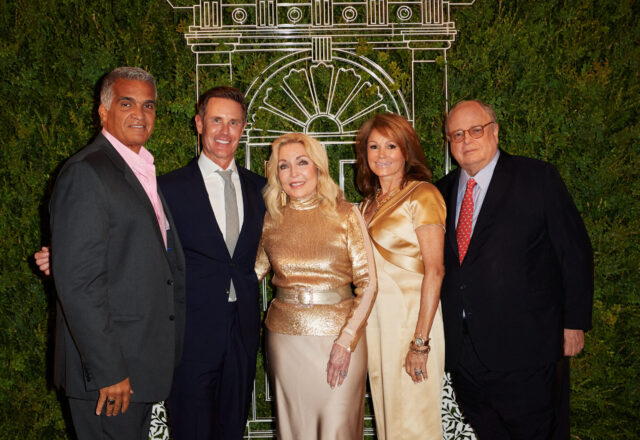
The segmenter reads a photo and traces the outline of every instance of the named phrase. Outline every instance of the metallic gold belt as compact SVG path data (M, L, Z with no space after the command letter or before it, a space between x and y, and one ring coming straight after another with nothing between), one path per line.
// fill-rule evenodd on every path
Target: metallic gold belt
M317 289L307 286L303 286L292 288L277 288L276 298L280 301L291 304L306 305L327 305L336 304L346 299L352 298L353 294L350 285L346 285L333 289Z

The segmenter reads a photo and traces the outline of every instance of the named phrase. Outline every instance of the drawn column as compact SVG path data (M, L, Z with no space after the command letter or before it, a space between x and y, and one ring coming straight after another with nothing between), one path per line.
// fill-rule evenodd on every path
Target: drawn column
M312 24L318 26L333 26L332 0L313 0L313 10L312 8L313 19Z
M368 0L367 4L368 12L368 24L377 25L384 25L388 24L388 4L387 0Z
M217 0L209 1L203 1L201 0L199 10L200 14L200 26L203 28L216 28L221 27L222 22L221 17L221 1Z
M256 0L257 22L258 27L273 27L277 26L276 13L276 0Z
M422 24L443 24L443 0L422 0Z

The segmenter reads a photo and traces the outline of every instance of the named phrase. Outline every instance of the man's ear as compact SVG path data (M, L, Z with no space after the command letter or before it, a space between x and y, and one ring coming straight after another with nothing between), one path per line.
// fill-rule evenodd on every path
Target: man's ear
M105 124L107 119L108 111L102 104L100 104L98 109L98 113L100 118L101 124L103 127Z
M203 121L199 114L196 114L195 119L194 117L196 127L198 134L200 134L201 135L203 131Z

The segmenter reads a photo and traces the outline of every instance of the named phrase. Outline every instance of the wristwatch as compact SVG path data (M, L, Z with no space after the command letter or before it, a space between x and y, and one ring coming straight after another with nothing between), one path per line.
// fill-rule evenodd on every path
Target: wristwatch
M426 341L425 340L422 336L422 335L418 334L420 335L415 336L412 342L417 347L421 347L425 346Z

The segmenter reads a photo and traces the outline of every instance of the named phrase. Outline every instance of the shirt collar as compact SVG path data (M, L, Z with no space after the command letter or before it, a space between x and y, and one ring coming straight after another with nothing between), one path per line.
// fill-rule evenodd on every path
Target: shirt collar
M488 188L490 182L497 163L498 159L500 155L500 150L497 150L496 153L490 162L473 177L477 184L480 188L484 189ZM467 181L472 177L462 168L459 179L459 192L461 189L464 191L466 187Z
M220 166L207 157L204 153L201 153L198 159L198 165L202 174L204 178L210 177L214 172L216 175L218 170L224 170ZM227 170L232 170L232 175L237 172L237 168L235 160L232 160Z
M132 169L134 165L153 165L154 161L153 155L142 145L138 155L136 153L121 142L105 129L103 127L102 133L105 137L123 158L127 164L129 164Z

